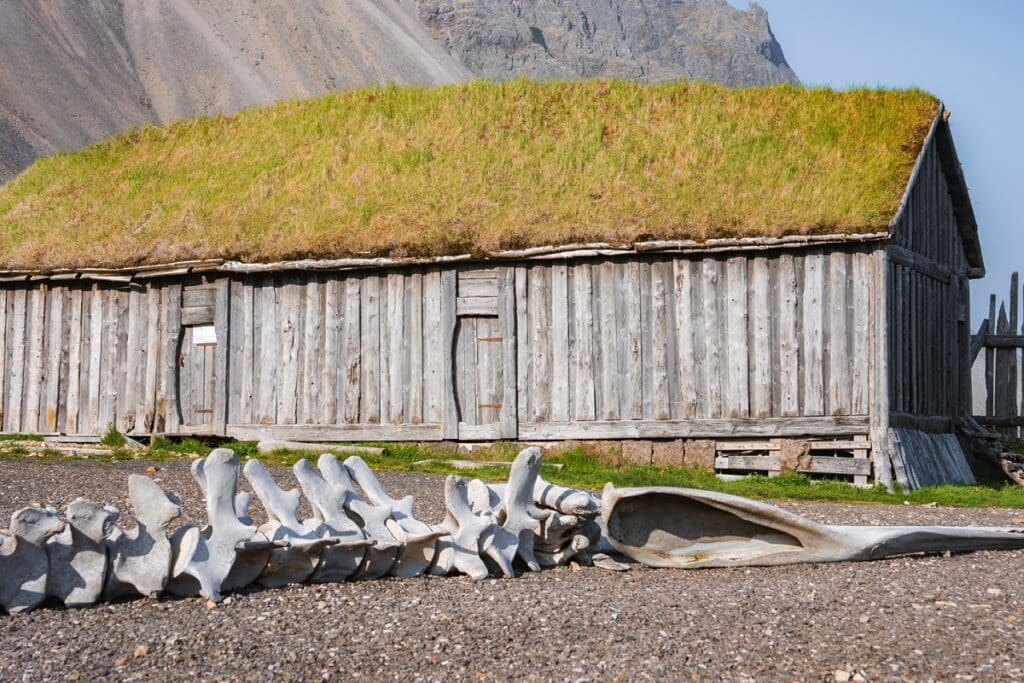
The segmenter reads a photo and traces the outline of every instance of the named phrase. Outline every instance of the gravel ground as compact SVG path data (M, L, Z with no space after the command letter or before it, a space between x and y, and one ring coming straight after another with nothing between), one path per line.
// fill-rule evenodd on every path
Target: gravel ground
M473 679L585 680L684 679L715 680L834 680L836 670L859 673L867 680L983 680L1024 678L1017 652L1024 622L1024 592L1019 578L1024 552L989 552L947 557L918 557L870 563L725 570L672 571L637 568L623 574L588 568L551 570L513 580L487 580L475 584L464 578L428 578L258 590L237 594L213 609L200 599L131 601L84 610L41 609L27 615L0 618L0 678L5 680L84 679L304 680L345 678L462 680ZM79 494L126 508L126 475L155 463L160 484L184 495L188 513L201 511L201 496L184 463L45 461L0 460L0 515L32 501L62 507ZM822 504L785 504L787 508L829 523L1023 525L1024 511ZM382 481L394 493L414 493L419 517L432 522L442 517L442 478L432 475L383 472ZM274 470L286 482L291 480L287 470Z

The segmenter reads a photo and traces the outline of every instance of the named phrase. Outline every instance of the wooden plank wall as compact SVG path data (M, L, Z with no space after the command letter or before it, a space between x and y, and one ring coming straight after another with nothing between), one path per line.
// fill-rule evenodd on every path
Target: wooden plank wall
M921 167L908 199L907 207L896 227L896 243L887 250L889 258L888 284L891 304L889 310L889 382L890 408L895 424L937 432L952 432L954 422L969 404L965 391L969 393L969 299L965 296L968 264L957 226L952 202L937 150L933 144L923 150Z
M871 314L870 250L814 251L731 258L684 258L656 257L523 266L516 269L518 325L518 408L521 438L541 438L561 432L568 438L626 438L637 435L631 424L664 425L665 436L679 435L682 422L747 421L776 418L818 418L821 426L845 416L866 416L869 412L869 367L868 320ZM565 311L569 325L554 324L547 311Z
M447 397L443 371L445 355L453 352L442 322L442 273L438 269L329 274L271 274L234 279L231 283L231 328L239 332L229 354L228 425L367 427L353 434L372 437L375 428L386 426L430 426L432 430L390 431L396 437L439 438ZM388 438L389 432L377 430L380 438ZM306 429L303 433L318 436L315 429Z
M0 288L0 425L4 432L94 434L103 432L112 424L124 433L144 433L163 430L166 417L166 392L161 380L167 355L160 341L165 336L168 317L165 292L157 283L123 287L106 284L40 284L29 287L9 285Z

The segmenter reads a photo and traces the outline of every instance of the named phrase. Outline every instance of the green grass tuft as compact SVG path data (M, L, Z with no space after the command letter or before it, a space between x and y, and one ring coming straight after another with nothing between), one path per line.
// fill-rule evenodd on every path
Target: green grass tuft
M109 448L114 449L123 448L127 442L123 434L122 435L115 425L111 424L103 435L100 440L100 444Z

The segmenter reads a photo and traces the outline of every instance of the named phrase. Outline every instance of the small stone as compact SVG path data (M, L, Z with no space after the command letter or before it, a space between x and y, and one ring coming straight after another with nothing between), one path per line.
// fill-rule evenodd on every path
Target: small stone
M229 596L223 599L222 604L227 605L228 605L232 604L233 600L233 598Z
M125 656L121 656L121 657L116 658L114 662L115 666L119 667L123 666L127 663L127 659L129 659Z
M934 501L927 504L927 507L932 508L936 508L938 507L938 503L935 501Z
M867 679L860 672L856 672L851 680L855 683L866 683Z
M991 587L985 590L988 595L997 596L1001 595L1003 591L998 588Z
M870 620L869 616L864 615L866 616L860 616L858 620L860 624L868 624Z
M217 607L217 603L215 601L211 600L207 600L204 606L208 609L214 609Z
M843 670L836 670L834 673L834 680L838 683L848 683L851 679L851 673L847 671Z
M144 645L139 645L134 649L133 656L136 658L145 657L148 653L148 648Z
M577 562L573 561L571 562L570 563L570 570L576 572L581 571L581 565Z

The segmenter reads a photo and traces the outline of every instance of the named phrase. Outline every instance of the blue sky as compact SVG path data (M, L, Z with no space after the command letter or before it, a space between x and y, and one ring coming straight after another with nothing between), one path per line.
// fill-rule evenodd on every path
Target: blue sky
M986 315L988 295L993 292L1005 297L1009 287L1009 275L1015 268L1024 271L1024 135L1019 128L1024 109L1024 0L760 0L790 65L805 84L843 88L856 85L924 88L942 99L951 113L950 121L980 227L988 277L972 283L972 319L976 325ZM737 7L746 8L746 2L732 0Z

